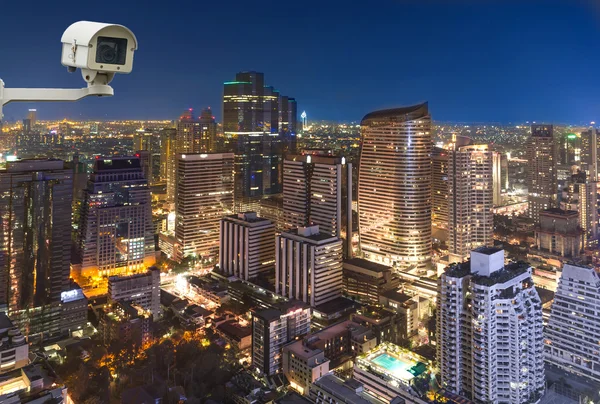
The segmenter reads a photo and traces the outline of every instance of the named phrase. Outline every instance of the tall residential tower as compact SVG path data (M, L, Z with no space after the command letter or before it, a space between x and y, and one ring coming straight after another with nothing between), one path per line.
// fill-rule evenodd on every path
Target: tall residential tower
M363 140L359 167L358 190L359 223L361 248L367 259L402 268L425 268L431 260L431 122L427 103L409 107L378 111L367 114L361 122Z
M528 171L528 214L530 218L534 219L536 223L539 221L539 211L554 207L555 199L557 191L556 156L553 129L553 125L532 125L531 130L531 136L527 145L527 157L529 162Z

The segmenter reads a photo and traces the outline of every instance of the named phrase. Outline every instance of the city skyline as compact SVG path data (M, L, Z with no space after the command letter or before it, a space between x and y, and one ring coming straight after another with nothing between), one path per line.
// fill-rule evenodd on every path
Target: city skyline
M204 10L190 2L183 14L181 4L166 7L160 15L125 4L107 4L100 10L54 10L52 5L34 1L37 13L26 19L8 18L3 30L19 32L20 41L36 44L21 48L9 35L0 37L0 43L5 55L0 76L9 86L78 87L82 84L80 77L66 74L58 59L61 32L76 19L103 20L125 24L135 31L140 41L134 72L114 80L115 97L107 100L90 99L76 104L59 103L10 105L6 109L6 120L13 121L26 116L28 107L39 107L41 119L62 117L93 119L148 119L154 117L176 119L182 109L212 107L219 122L223 120L220 105L223 83L239 70L254 70L263 72L282 89L296 97L300 111L307 110L309 119L358 120L368 111L429 101L433 115L441 121L513 122L534 121L551 123L596 121L595 112L599 106L593 95L600 85L593 70L597 57L593 50L600 36L596 20L597 11L587 2L551 1L553 7L539 7L542 2L491 2L473 7L471 1L454 2L450 5L437 1L420 4L404 1L367 8L348 5L341 7L335 2L315 7L310 3L261 8L261 14L239 2ZM215 63L205 64L195 63L200 57L193 54L176 64L162 52L189 52L193 43L202 44ZM268 35L270 24L254 24L259 19L276 21L284 17L286 22L286 36ZM292 62L275 65L260 49L279 49ZM188 18L207 12L213 13L203 30L192 30ZM390 63L376 65L368 55L392 49ZM229 18L237 29L224 31L217 24L223 18ZM17 17L19 9L10 3L2 14ZM406 58L398 49L405 49L406 42L413 42L411 58ZM313 20L332 21L315 30ZM260 48L255 45L258 38L266 38ZM40 65L44 65L44 75L37 74ZM51 25L44 20L53 16Z

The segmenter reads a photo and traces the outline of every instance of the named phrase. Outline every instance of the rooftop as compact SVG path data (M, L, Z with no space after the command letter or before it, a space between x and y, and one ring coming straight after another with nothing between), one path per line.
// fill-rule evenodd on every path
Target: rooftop
M353 404L382 404L387 402L380 400L363 390L362 384L354 379L343 380L332 374L327 374L318 379L314 383L314 385L343 400L344 403ZM364 398L368 395L368 399Z
M312 226L307 228L301 228L291 229L281 233L281 237L288 238L306 240L317 242L317 243L329 241L334 242L340 239L330 234L326 233L307 231L315 227L318 229L318 226Z
M555 215L562 216L578 216L578 212L573 210L565 210L558 208L551 208L549 209L543 210L538 213L541 215L552 215L557 216Z
M491 247L487 247L483 246L485 247L480 247L472 251L474 251L478 253L488 255L492 255L501 251L503 250L500 248Z
M412 299L412 296L406 294L398 291L396 290L391 290L381 294L385 297L392 300L403 303L407 302Z
M360 258L352 258L344 260L344 269L348 265L354 266L367 269L374 272L385 272L393 270L391 267L380 264Z
M497 271L493 272L488 276L473 275L473 282L480 285L488 286L492 286L496 284L501 284L507 282L516 277L525 273L529 270L530 266L527 262L520 261L519 262L508 264L501 269Z
M425 103L404 107L382 110L371 112L364 116L361 122L361 126L368 125L398 122L403 122L426 117L429 114L428 109L428 104L426 101Z

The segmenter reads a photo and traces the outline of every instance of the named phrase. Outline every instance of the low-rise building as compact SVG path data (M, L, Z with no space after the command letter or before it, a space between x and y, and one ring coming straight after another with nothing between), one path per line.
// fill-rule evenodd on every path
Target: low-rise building
M301 341L295 341L283 347L283 358L282 363L283 371L292 388L301 394L308 395L310 385L316 380L329 372L329 360L321 349L308 346Z
M409 403L424 404L428 402L423 396L430 390L431 372L431 363L424 358L414 353L390 343L385 343L380 345L375 349L357 358L353 372L354 378L363 384L365 388L380 399L390 402L399 396Z
M88 321L87 315L88 311L88 301L83 292L77 284L73 284L71 289L61 293L61 302L62 314L61 318L62 328L62 333L67 335L72 336L74 332L81 332L87 323Z
M366 304L378 304L380 295L388 291L397 289L399 285L399 279L394 274L391 267L363 259L359 258L345 259L343 265L343 290L345 295Z
M387 342L391 342L395 344L403 344L409 336L408 332L406 319L400 314L390 309L377 306L365 306L352 315L352 320L355 322L365 326L372 330L377 338L377 343Z
M363 384L352 378L344 380L332 374L327 374L313 382L310 388L310 399L317 404L345 403L358 404L388 404L389 400L384 400L365 390Z
M228 320L221 323L216 326L216 333L228 342L233 349L237 352L240 352L251 349L252 345L252 328L241 326L236 320Z
M161 316L160 299L160 272L158 268L152 267L147 272L128 276L111 276L108 280L108 295L111 302L130 302L152 313L154 320L157 320Z
M189 289L199 296L215 304L220 305L228 299L228 290L227 286L209 276L199 277L193 275L188 277Z
M407 295L396 290L391 290L380 295L380 302L384 307L396 312L399 316L401 323L400 329L405 338L416 334L418 331L420 313L419 306L419 297Z
M100 315L99 332L105 344L108 344L113 341L129 342L141 345L149 342L152 337L152 325L153 323L151 314L140 307L134 306L125 302L117 302L100 311Z

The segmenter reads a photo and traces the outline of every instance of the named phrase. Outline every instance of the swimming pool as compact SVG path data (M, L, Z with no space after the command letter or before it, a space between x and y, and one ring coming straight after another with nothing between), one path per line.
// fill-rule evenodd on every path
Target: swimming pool
M414 376L408 370L416 364L412 362L408 362L390 355L386 353L384 353L371 360L371 362L385 369L396 377L403 380L407 381L411 380Z

